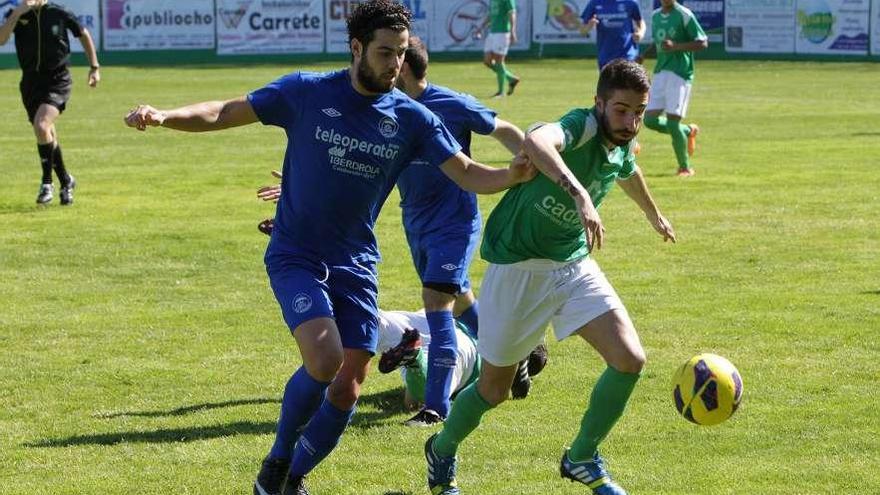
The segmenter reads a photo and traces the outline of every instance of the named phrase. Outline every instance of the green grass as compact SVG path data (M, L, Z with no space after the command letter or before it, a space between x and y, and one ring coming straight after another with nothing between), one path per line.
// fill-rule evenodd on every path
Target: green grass
M125 112L140 101L162 107L243 94L290 70L279 65L243 68L107 68L101 88L89 90L79 68L72 102L58 125L66 160L80 184L73 208L33 206L40 174L34 142L18 99L16 71L0 71L0 172L0 494L248 493L260 461L271 445L280 392L299 359L268 286L261 258L266 241L255 225L273 211L254 196L280 162L285 145L283 131L258 126L196 136L159 129L140 134L121 125ZM880 493L880 400L873 389L880 375L880 173L876 170L880 147L880 91L875 64L700 62L689 117L702 126L694 179L672 178L675 165L668 137L644 130L640 160L658 203L676 227L680 243L665 246L625 195L615 190L601 209L608 241L597 258L629 308L649 355L649 364L624 417L602 448L618 480L634 494L745 494ZM604 364L582 341L551 342L551 361L527 400L507 403L490 414L461 450L460 482L467 494L577 494L585 490L557 478L558 457L575 433L590 389ZM356 417L334 454L310 477L313 494L426 494L421 448L428 431L404 428L399 379L372 373ZM705 350L725 355L739 367L745 382L744 405L731 421L713 428L696 427L676 416L668 383L674 369L692 355ZM593 61L545 60L510 64L525 80L514 98L491 102L502 117L524 127L535 121L555 119L571 107L590 105L596 76ZM377 226L383 253L380 303L387 309L416 309L420 294L400 227L394 193ZM484 97L494 91L494 74L473 63L434 63L433 81ZM501 146L478 137L473 150L479 160L499 166L507 160ZM470 271L478 286L486 264L478 260ZM499 196L481 198L486 215Z

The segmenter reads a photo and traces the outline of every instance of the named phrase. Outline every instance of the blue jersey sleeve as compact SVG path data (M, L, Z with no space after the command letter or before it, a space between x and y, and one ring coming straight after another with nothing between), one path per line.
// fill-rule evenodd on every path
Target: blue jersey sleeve
M462 149L460 145L440 120L432 113L425 114L427 121L425 124L425 132L420 140L415 155L420 157L432 166L437 167L443 163Z
M496 112L484 106L472 96L468 95L462 95L469 118L469 126L471 131L481 135L488 135L495 131L495 124Z
M642 20L642 16L639 4L640 3L634 0L630 4L630 16L632 20L638 22Z
M297 116L301 108L300 101L304 83L300 73L293 73L285 76L265 86L250 93L247 97L257 116L264 125L273 125L285 128L292 126L297 120Z
M581 20L585 23L596 14L596 4L595 0L590 0L584 9L581 15Z

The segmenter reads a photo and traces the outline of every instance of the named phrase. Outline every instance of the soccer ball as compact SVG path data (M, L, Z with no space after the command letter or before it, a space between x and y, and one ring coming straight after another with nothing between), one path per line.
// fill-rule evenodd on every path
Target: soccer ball
M739 372L731 362L721 356L706 353L698 355L690 359L677 370L673 378L673 396L676 408L680 414L691 422L702 425L715 425L728 419L737 409L742 399L743 385Z

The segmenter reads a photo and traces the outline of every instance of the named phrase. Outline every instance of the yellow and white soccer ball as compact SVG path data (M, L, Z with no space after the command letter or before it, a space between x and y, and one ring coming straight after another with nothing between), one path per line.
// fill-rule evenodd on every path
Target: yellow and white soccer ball
M743 387L741 376L735 366L724 357L707 353L695 356L680 367L673 377L673 396L678 412L691 422L702 425L715 425L728 419L737 409L742 399Z

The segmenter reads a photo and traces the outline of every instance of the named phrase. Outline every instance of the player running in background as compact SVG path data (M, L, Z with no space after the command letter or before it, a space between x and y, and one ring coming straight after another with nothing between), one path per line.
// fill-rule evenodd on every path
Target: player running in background
M594 387L578 433L562 458L560 468L562 476L587 485L598 495L620 495L626 492L611 480L597 449L622 414L646 360L639 338L622 302L589 253L603 244L604 228L596 209L616 182L643 211L652 227L666 240L676 240L672 227L654 203L629 146L639 130L650 87L648 77L641 65L617 59L601 69L594 108L571 110L556 123L539 125L527 136L523 149L542 175L507 192L488 218L480 255L490 263L480 290L480 337L477 348L483 361L478 382L459 393L441 432L429 438L425 446L429 486L433 495L454 495L460 493L455 483L456 451L463 440L479 425L483 415L504 401L519 361L542 339L550 321L558 340L577 334L596 350L608 364Z
M40 204L48 204L54 197L53 168L60 182L60 204L65 205L72 204L76 180L66 169L55 126L55 122L64 110L69 99L73 83L69 69L70 49L68 31L80 40L90 64L88 85L95 88L100 80L99 64L94 42L88 30L80 24L75 15L60 5L42 0L22 0L16 7L5 13L5 21L0 28L0 45L4 45L14 32L16 52L23 75L20 84L21 97L37 140L37 148L42 168L42 179L36 202Z
M496 74L498 87L493 97L500 97L504 95L505 82L509 85L506 95L511 95L521 80L507 69L505 62L510 46L517 42L516 27L517 23L516 0L490 0L490 12L486 22L489 26L489 32L486 38L484 48L484 64Z
M581 18L584 23L582 33L586 34L596 28L597 34L597 61L599 69L612 60L619 58L635 61L639 54L639 43L645 35L646 26L637 0L590 0L581 14Z
M277 208L274 227L265 258L269 280L304 363L292 376L284 392L275 442L265 460L254 484L254 494L307 494L303 479L334 449L351 418L377 342L377 264L380 258L373 228L382 205L401 170L417 157L441 169L462 187L480 193L494 193L531 178L535 171L521 160L502 170L478 164L466 156L436 116L394 88L408 44L411 15L403 6L391 0L371 0L358 4L347 21L352 59L350 69L327 73L295 72L245 96L226 101L205 102L165 111L142 104L126 116L127 125L143 130L152 125L193 132L220 130L259 122L283 128L289 137L282 170L283 190Z
M695 173L689 162L689 157L693 156L696 148L696 139L700 129L696 124L682 124L681 120L686 116L694 77L694 53L708 48L708 38L693 13L675 0L661 0L661 7L655 10L652 17L652 31L654 44L646 51L645 56L656 51L657 58L649 101L645 117L645 126L658 132L671 135L672 144L678 165L677 176L688 177Z
M405 423L410 426L425 426L442 422L449 413L452 375L456 364L456 333L454 329L453 316L462 320L476 335L478 331L478 308L469 281L468 270L479 241L482 222L475 193L463 190L440 171L420 159L400 173L397 184L401 197L402 219L413 262L422 283L422 297L431 334L427 379L425 407ZM427 78L429 55L420 38L412 36L397 83L398 88L438 116L462 148L462 152L469 156L472 133L493 136L514 155L520 151L523 139L523 132L514 125L497 117L495 112L485 107L474 98L428 82Z

